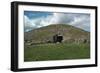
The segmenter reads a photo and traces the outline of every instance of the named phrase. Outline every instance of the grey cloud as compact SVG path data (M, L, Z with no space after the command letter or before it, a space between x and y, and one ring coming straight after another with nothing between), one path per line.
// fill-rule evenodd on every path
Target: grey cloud
M50 25L51 24L68 24L82 29L88 31L90 31L90 14L76 13L65 13L67 14L63 13L53 13L53 15L49 15L46 17L45 18L43 17L38 18L29 20L30 19L26 18L25 23L25 30L37 28Z

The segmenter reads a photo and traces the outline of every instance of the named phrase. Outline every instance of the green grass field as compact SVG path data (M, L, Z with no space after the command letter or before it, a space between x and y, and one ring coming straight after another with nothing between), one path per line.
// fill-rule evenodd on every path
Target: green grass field
M60 60L75 59L83 59L90 58L90 45L87 43L83 43L79 44L71 43L67 44L69 43L55 43L57 44L51 43L47 43L49 44L40 44L28 46L25 46L24 51L24 61L40 61L55 60Z

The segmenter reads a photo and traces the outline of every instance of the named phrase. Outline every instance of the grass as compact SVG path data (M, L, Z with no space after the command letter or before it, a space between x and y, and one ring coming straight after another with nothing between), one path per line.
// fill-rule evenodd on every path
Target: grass
M40 61L55 60L59 60L74 59L83 59L90 58L90 45L87 43L83 43L79 44L71 43L67 44L69 43L55 43L57 44L51 43L47 43L49 44L40 44L28 46L25 46L24 53L24 61Z

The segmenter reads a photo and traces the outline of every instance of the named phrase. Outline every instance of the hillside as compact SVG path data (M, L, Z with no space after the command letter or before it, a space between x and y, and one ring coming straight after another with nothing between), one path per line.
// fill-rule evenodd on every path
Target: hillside
M85 40L89 42L90 38L90 33L81 29L75 27L70 25L58 24L52 24L48 26L47 26L32 30L28 32L26 32L24 33L24 37L25 43L28 42L32 44L33 43L45 43L49 41L50 42L54 41L53 40L53 36L56 34L59 34L63 36L63 42L83 42Z

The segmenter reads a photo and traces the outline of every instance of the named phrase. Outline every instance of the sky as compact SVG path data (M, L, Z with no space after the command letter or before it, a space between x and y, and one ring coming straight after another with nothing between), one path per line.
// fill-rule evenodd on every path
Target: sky
M30 11L24 11L24 30L25 32L38 28L46 26L53 24L58 24L59 25L60 24L71 25L84 30L87 31L91 32L90 31L90 14L84 13L86 14L82 13L59 13L61 12L57 13L58 12L54 13L56 12L44 12Z

